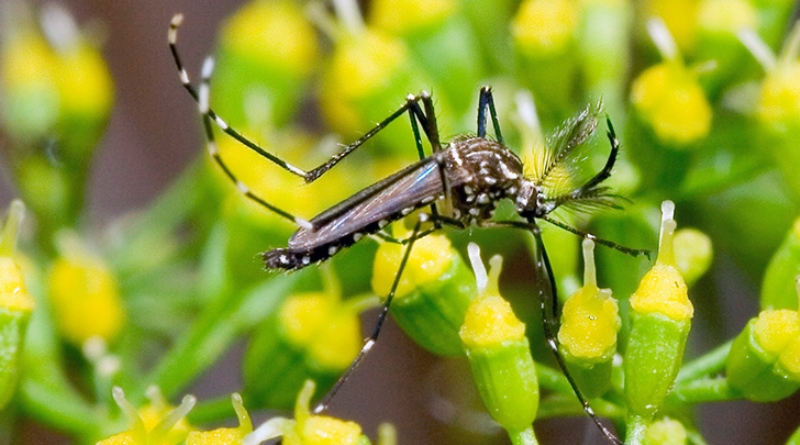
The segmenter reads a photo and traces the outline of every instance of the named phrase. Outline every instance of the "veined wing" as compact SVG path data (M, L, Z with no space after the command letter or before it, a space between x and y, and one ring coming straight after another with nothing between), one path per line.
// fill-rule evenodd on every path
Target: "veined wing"
M333 242L345 236L361 232L381 221L391 222L400 218L414 209L424 206L441 196L444 190L438 163L432 158L427 158L365 189L318 215L310 221L312 229L300 228L288 241L289 248L296 249L311 248ZM372 228L369 232L375 232L378 228Z

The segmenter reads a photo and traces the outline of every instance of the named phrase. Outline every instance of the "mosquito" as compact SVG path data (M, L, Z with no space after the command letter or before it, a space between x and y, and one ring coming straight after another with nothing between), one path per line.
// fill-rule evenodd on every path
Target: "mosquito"
M197 103L206 135L209 155L245 197L299 226L285 247L266 251L262 255L266 268L291 271L324 261L368 235L381 235L386 226L424 208L430 211L420 213L409 238L395 241L405 244L405 251L391 289L379 314L374 330L351 365L314 410L315 414L324 411L333 397L375 344L415 241L445 226L463 229L470 227L513 227L531 232L536 244L534 256L537 278L535 288L542 305L546 340L584 409L603 434L613 443L622 443L598 418L568 372L559 351L556 337L558 302L552 270L537 221L541 220L631 255L647 254L644 250L630 249L573 228L549 216L557 209L618 208L618 196L602 183L610 177L620 146L610 119L606 118L607 134L611 149L603 168L582 185L566 190L555 190L551 176L558 167L582 161L578 150L597 129L600 106L590 106L564 123L558 131L536 177L525 177L522 160L504 144L491 87L483 86L479 94L476 133L457 137L447 142L441 142L432 97L426 92L407 96L403 105L354 142L348 145L322 165L307 171L292 165L261 148L232 127L209 107L209 97L213 61L209 56L203 64L201 82L195 90L177 50L177 31L184 17L179 13L172 18L168 36L168 42L183 86ZM306 220L279 208L253 193L230 169L219 154L214 131L215 127L274 164L310 183L318 179L387 126L404 114L408 114L419 157L418 161L364 189L311 219ZM496 204L505 199L512 201L519 219L505 221L493 220ZM426 156L422 140L423 133L431 147L431 154ZM494 137L487 136L487 116L491 121ZM423 230L423 223L429 223L431 227Z

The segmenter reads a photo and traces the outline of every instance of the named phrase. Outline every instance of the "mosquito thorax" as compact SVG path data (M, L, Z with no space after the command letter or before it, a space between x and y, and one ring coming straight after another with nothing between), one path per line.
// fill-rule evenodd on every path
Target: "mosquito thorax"
M454 139L441 153L439 161L443 162L444 172L452 205L452 217L467 225L474 225L490 219L498 201L504 198L515 199L524 181L522 161L511 151L501 143L484 137L472 136L464 136Z

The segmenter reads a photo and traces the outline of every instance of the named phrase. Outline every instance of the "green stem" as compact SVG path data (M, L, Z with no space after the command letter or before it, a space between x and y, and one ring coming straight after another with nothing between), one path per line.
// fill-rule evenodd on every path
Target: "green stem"
M25 206L21 200L13 200L10 205L8 215L6 220L2 227L2 231L0 234L0 256L11 257L15 251L19 226L24 214Z
M706 378L678 384L676 384L669 396L669 403L694 404L709 402L729 401L740 398L738 392L731 388L728 383L727 379L719 377L717 378Z
M159 386L165 396L170 397L179 392L220 357L239 334L255 325L278 307L283 298L304 274L298 273L291 276L269 280L248 291L230 292L220 292L186 332L167 353L156 368L147 376L141 380L143 385L153 382ZM139 390L144 391L144 385Z
M541 388L547 389L560 394L574 394L568 381L561 371L536 362L536 372L538 381Z
M20 385L19 396L24 411L28 413L40 423L76 437L95 437L98 433L98 426L104 423L98 419L98 412L94 410L70 388L62 388L54 389L52 382L45 382L37 378L23 378Z
M646 419L645 417L634 414L630 414L626 420L626 430L627 432L625 440L625 444L630 445L640 445L644 443L645 434L650 423L650 419Z
M537 419L553 418L584 415L583 408L573 393L567 395L555 394L542 399L537 412ZM616 404L600 398L589 400L590 405L597 415L612 419L622 419L625 415L625 410Z
M696 379L712 375L718 374L724 370L733 340L732 339L708 353L692 361L685 364L680 371L676 379L676 385L684 381Z
M532 426L531 426L521 431L507 431L512 444L515 445L538 445L538 442L535 436Z

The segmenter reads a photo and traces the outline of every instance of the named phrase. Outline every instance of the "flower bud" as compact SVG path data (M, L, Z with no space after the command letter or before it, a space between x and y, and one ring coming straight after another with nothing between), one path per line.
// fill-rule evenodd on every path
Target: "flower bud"
M25 208L21 201L13 201L10 207L9 214L0 232L0 332L4 333L0 337L0 410L5 406L14 394L20 372L20 362L26 329L35 305L33 297L27 292L21 270L15 259L15 248L19 225Z
M757 104L754 113L760 125L761 146L768 147L774 164L782 174L784 180L795 197L800 196L800 182L792 167L800 161L800 155L794 144L800 132L800 59L800 22L797 22L787 39L780 54L776 57L768 45L754 31L748 30L740 32L740 38L767 73L760 86Z
M686 284L675 264L673 245L673 238L676 223L673 218L674 206L669 200L662 204L662 219L658 257L655 264L641 280L638 288L630 299L630 333L624 359L625 394L628 404L629 416L641 418L647 424L661 406L673 383L680 367L693 313L693 307L688 297Z
M257 445L267 440L282 437L282 443L286 445L369 445L369 440L363 434L360 426L354 422L342 420L328 416L311 414L309 407L316 386L313 381L307 380L302 387L295 404L294 420L279 417L273 418L264 423L244 439L243 445ZM378 442L387 445L395 445L390 442ZM388 436L384 433L381 438Z
M796 310L777 309L763 311L755 318L750 320L743 331L734 341L727 359L727 376L730 386L741 393L748 400L763 402L777 401L789 396L800 388L800 315ZM796 296L800 295L800 278L796 282Z
M284 0L275 1L255 0L247 3L227 19L222 29L219 45L218 68L214 80L214 101L216 109L230 122L240 122L251 128L262 128L271 129L289 123L300 105L310 77L318 65L319 53L316 31L306 17L301 6L295 2Z
M362 343L359 314L362 310L378 305L377 299L369 297L359 297L342 300L339 291L330 271L326 269L327 289L323 291L302 293L291 295L283 302L279 310L259 327L252 339L245 354L244 367L245 393L258 407L287 408L293 404L296 394L305 380L312 378L326 387L334 382L343 371L347 369L360 350Z
M445 235L432 234L415 241L394 295L390 310L396 322L417 343L434 353L447 356L463 355L458 332L463 322L467 307L475 292L473 276ZM376 253L373 268L372 287L375 294L384 299L388 296L408 244L381 243Z
M378 115L399 108L403 101L396 91L413 92L419 90L420 85L436 86L427 79L424 70L417 62L404 41L377 28L365 26L357 9L337 8L338 22L317 8L312 11L323 29L327 29L334 41L333 54L322 76L319 100L323 116L333 130L340 134L362 133L375 125L375 110L382 110ZM381 152L407 155L415 142L407 125L397 124L388 126L375 136L375 142L390 149ZM441 110L447 106L443 103L437 110L444 116L450 114ZM335 2L336 7L352 2Z
M387 33L403 38L414 58L440 87L436 91L437 101L443 98L456 110L471 109L475 97L471 94L485 76L481 58L479 43L463 13L464 5L454 0L379 0L370 5L369 24Z
M584 265L584 285L565 301L561 316L562 321L558 334L560 349L573 377L587 398L593 398L602 395L610 386L611 368L617 344L617 334L621 326L617 302L611 296L611 290L597 288L594 259L594 244L589 238L583 241Z
M124 326L126 317L119 290L117 280L103 258L91 252L75 234L61 233L58 238L59 255L52 264L47 280L49 296L55 320L61 334L67 340L78 345L95 336L103 338L107 342L113 341Z
M795 287L795 278L800 272L800 217L794 222L783 241L773 255L766 268L761 288L760 306L762 310L777 309L787 309L798 310L797 293Z
M525 335L525 326L514 314L510 304L499 295L498 282L502 260L498 255L490 260L490 272L487 278L477 245L470 244L470 256L479 286L478 296L470 302L460 334L479 393L490 414L508 433L513 443L536 443L531 425L536 416L539 400L539 390L535 367L530 351L528 339ZM524 442L525 438L534 442Z
M643 445L687 445L688 435L686 429L681 422L666 417L652 423L648 428L643 441Z
M675 261L675 265L680 272L688 286L691 287L709 268L713 258L713 252L710 238L705 234L696 229L690 228L677 230L673 238Z
M138 410L126 399L123 390L119 387L114 387L112 391L113 398L131 424L130 429L97 442L97 445L177 445L185 442L191 426L186 422L185 417L194 406L196 402L195 396L186 395L178 407L173 407L167 404L157 387L152 387L147 390L147 397L151 400L149 404Z
M691 144L707 136L710 130L712 117L711 107L699 83L697 72L685 66L678 53L672 37L662 21L652 20L647 24L656 45L662 54L664 61L645 70L635 78L631 87L631 101L640 121L652 130L659 142L676 149L689 148Z
M548 121L558 121L569 114L570 110L563 108L571 102L577 65L574 51L576 35L581 18L581 8L576 0L528 0L521 4L511 23L511 33L518 61L517 71L522 78L524 85L533 92L542 116Z
M244 406L242 398L238 393L233 393L230 397L239 422L239 426L235 428L219 428L209 431L191 431L188 435L186 441L186 445L240 445L244 437L253 431L252 423L250 416Z

